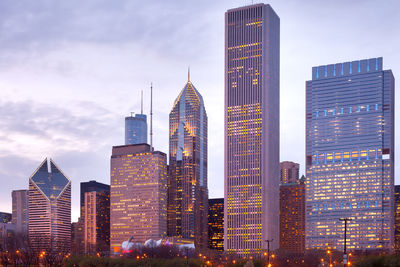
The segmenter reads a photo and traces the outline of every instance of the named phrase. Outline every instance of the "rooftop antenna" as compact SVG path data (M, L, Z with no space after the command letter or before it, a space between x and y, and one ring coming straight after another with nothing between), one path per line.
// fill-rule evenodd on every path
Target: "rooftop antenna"
M188 82L190 82L190 66L188 66Z
M150 148L152 152L153 150L153 137L152 120L153 115L152 108L152 100L153 96L152 98L153 86L151 82L151 95L150 112Z
M141 90L141 114L143 114L143 90Z

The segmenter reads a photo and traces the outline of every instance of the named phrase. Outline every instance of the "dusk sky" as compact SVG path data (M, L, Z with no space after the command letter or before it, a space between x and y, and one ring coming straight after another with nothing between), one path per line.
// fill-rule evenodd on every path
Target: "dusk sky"
M108 0L63 1L43 0L1 0L0 8L0 211L11 212L11 190L28 188L28 179L45 157L51 157L72 181L72 219L76 222L79 212L79 184L83 181L94 180L110 184L110 159L112 146L124 144L124 117L133 112L140 112L140 90L144 91L144 113L149 114L150 82L154 84L154 148L168 154L168 115L175 99L187 81L187 69L190 64L192 83L203 96L208 118L208 184L210 197L223 197L223 162L224 58L224 13L228 9L250 4L253 1L197 0L164 1ZM400 77L400 4L396 1L357 0L319 1L282 0L268 2L279 16L281 25L280 110L280 159L301 163L301 174L304 174L305 142L305 81L311 79L311 67L321 65L383 56L383 69L392 69L395 79ZM396 110L400 109L400 95L396 93ZM396 174L400 173L399 154L396 159ZM396 134L396 153L400 152L400 141ZM396 116L396 133L400 128L400 116Z

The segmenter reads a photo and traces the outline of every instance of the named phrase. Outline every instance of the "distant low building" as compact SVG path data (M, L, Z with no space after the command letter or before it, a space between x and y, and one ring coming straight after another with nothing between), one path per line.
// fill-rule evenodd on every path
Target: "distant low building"
M211 249L215 249L220 251L224 251L224 198L216 198L214 199L209 199L208 225L209 247Z
M280 185L280 237L279 241L280 249L293 253L304 253L305 249L305 189L304 178L291 183L285 183Z
M28 215L28 208L29 190L13 190L12 193L12 221L15 225L17 233L23 236L27 236L28 234L28 224L29 220Z
M0 222L5 223L11 222L12 220L12 214L4 212L0 212Z
M2 220L0 223L0 251L5 251L13 247L14 243L15 232L16 228L15 229L15 224L9 223L4 223Z
M100 252L108 253L110 246L110 192L85 192L85 209L84 230L84 240L85 254L92 254Z
M84 224L83 220L79 217L78 222L73 222L71 225L71 238L72 242L71 247L71 253L75 255L82 255L84 252Z

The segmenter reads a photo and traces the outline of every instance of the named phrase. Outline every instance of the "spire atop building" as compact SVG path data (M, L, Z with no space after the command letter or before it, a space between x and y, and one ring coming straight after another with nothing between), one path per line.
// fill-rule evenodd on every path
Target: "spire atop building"
M190 66L188 66L188 82L190 82Z

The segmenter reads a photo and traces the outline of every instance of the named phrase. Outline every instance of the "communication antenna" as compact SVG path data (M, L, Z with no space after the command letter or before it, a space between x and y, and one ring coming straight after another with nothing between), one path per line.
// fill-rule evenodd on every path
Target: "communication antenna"
M141 90L141 114L143 114L143 90Z
M153 93L153 86L151 82L151 95L150 112L150 148L152 152L153 150L153 132L152 123L153 115L152 106L153 96L152 91Z

